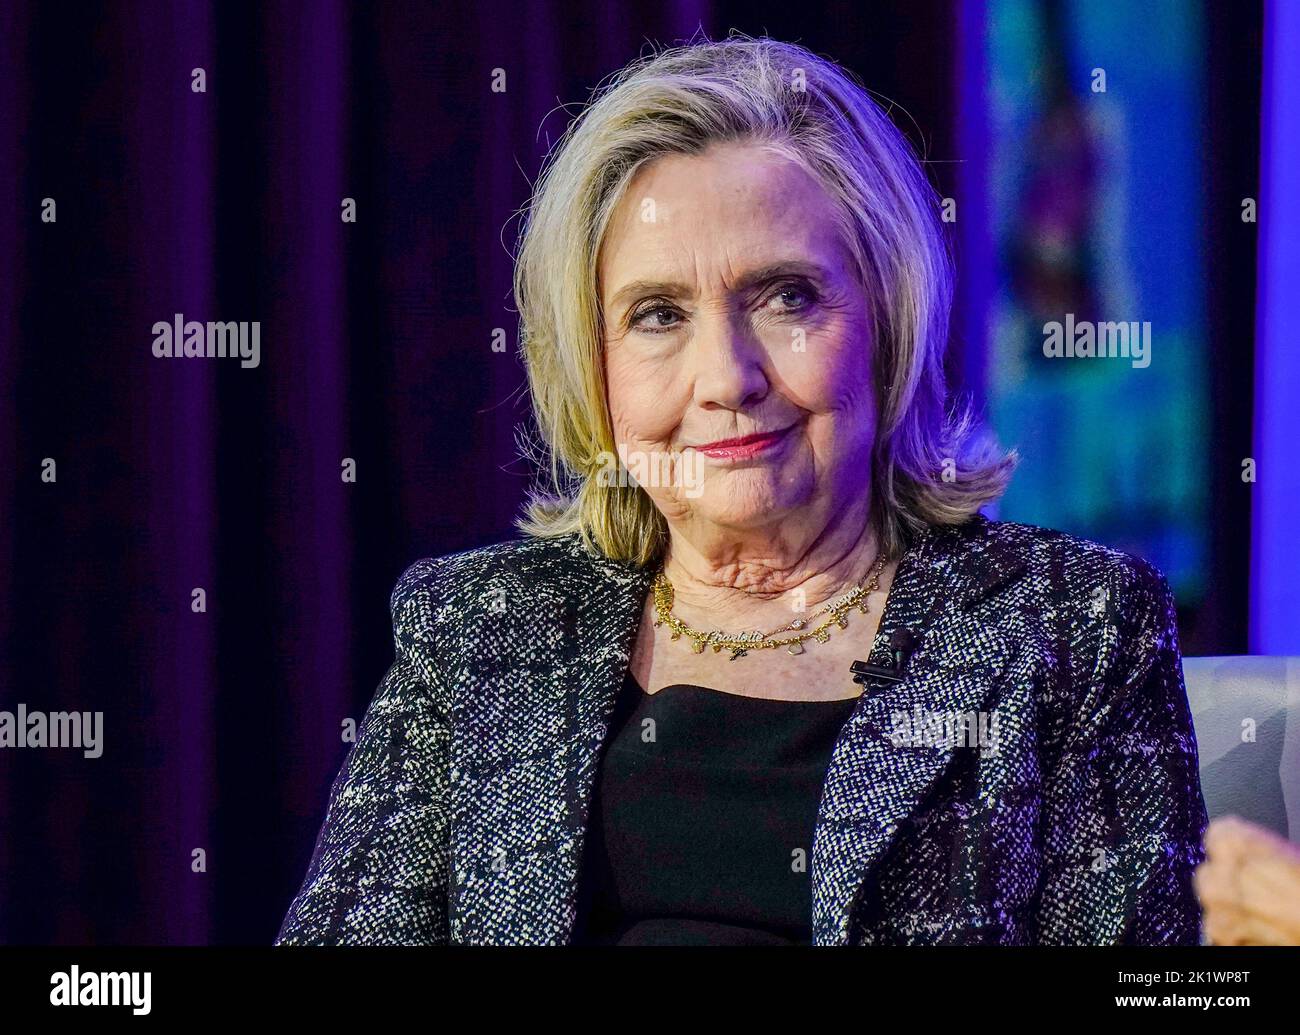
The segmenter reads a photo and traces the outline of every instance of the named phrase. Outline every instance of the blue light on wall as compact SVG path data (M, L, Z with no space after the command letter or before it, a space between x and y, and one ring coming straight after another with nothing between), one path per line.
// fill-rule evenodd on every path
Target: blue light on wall
M1300 281L1300 4L1285 0L1273 0L1266 5L1264 58L1255 385L1255 460L1257 464L1252 517L1250 650L1254 653L1300 655L1300 534L1296 517L1300 502L1300 337L1296 331L1296 302Z

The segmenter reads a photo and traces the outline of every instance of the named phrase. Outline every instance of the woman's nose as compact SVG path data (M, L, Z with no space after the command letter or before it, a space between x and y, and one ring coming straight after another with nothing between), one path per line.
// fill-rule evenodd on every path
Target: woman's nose
M750 337L745 328L737 326L729 318L718 317L698 330L692 345L694 372L695 403L704 408L712 407L739 410L762 400L771 386L765 369L766 355L760 344Z

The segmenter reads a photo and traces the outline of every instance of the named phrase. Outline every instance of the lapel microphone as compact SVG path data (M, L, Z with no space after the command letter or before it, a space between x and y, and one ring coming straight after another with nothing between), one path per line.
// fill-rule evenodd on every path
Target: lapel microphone
M887 665L875 665L859 660L853 661L850 667L854 682L864 685L873 682L900 683L904 681L906 665L917 648L920 640L919 636L910 629L901 628L894 631L890 638L891 663Z

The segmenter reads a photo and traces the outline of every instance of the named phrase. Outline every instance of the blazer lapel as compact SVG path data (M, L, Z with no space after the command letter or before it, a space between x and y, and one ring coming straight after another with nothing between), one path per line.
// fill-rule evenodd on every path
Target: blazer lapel
M1005 554L986 540L986 522L981 517L957 529L932 529L900 560L871 653L871 662L888 665L890 637L897 629L909 629L923 637L911 657L901 684L869 684L836 743L820 802L813 843L813 943L847 945L852 937L853 913L869 872L894 842L901 827L957 753L957 745L916 743L894 736L915 719L984 711L996 686L996 674L1003 668L1011 647L996 629L982 621L973 608L1024 569L1023 561Z
M574 925L586 822L600 750L621 682L626 672L651 574L589 555L575 536L556 544L562 552L549 552L539 561L538 579L559 578L566 591L536 605L558 610L537 620L549 631L546 646L532 644L529 653L546 657L548 672L502 667L491 657L459 674L460 721L471 726L491 726L494 738L457 738L460 748L453 760L453 857L458 860L451 915L453 942L504 945L568 943ZM526 686L533 695L526 710L515 711L502 705ZM495 870L483 862L484 845L501 861ZM494 681L501 685L485 696L483 689Z

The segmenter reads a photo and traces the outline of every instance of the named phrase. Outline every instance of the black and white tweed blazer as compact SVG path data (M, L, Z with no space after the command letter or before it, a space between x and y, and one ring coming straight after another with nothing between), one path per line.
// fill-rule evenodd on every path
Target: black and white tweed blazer
M813 942L818 945L972 943L1037 944L1198 943L1200 914L1191 883L1206 822L1195 739L1183 682L1172 598L1164 576L1141 560L1065 534L978 517L959 527L933 528L917 538L899 564L869 660L887 665L892 632L907 628L921 637L901 683L868 686L838 738L824 784L811 855ZM583 840L599 755L616 695L625 675L651 573L591 555L576 536L510 542L414 563L400 579L391 597L396 659L371 702L333 788L306 877L283 922L276 944L566 944L574 927ZM997 751L989 752L948 739L899 736L901 716L997 714Z

